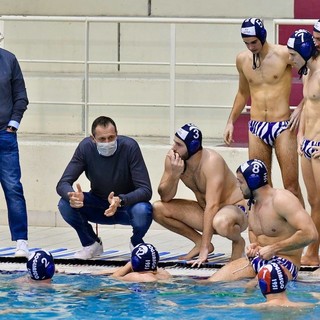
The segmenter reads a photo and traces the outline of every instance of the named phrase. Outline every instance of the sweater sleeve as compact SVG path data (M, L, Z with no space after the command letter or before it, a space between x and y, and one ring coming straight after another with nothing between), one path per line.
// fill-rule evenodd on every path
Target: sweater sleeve
M124 201L125 205L130 205L139 202L147 202L151 200L152 194L152 189L149 174L143 158L142 153L139 146L137 142L134 142L133 146L131 150L131 154L129 154L130 162L130 168L132 179L134 186L134 190L126 194L118 194Z
M10 120L15 121L20 124L21 120L29 102L27 96L27 94L24 79L18 62L16 58L13 60L12 69L12 78L11 82L12 88L13 108L11 118Z

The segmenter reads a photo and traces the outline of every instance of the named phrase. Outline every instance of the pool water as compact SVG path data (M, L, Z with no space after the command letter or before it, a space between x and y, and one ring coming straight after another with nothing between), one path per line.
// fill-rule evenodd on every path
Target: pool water
M158 319L218 319L222 320L235 319L291 319L320 319L320 305L316 305L312 308L304 309L254 309L247 306L240 307L236 304L251 304L265 301L257 288L250 291L244 289L245 281L240 281L232 283L207 284L201 283L198 279L187 277L175 277L168 283L146 283L142 284L121 282L106 276L55 274L52 285L32 285L18 282L14 280L26 274L24 272L0 274L0 318L5 319ZM320 292L320 282L290 282L288 288L288 295L291 301L317 302L310 292Z

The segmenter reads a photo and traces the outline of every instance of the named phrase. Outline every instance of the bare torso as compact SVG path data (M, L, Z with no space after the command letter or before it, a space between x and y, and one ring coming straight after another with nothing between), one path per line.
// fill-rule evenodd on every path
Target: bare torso
M320 58L318 58L316 64L316 71L309 70L308 74L304 80L303 95L305 100L304 105L304 116L305 126L304 137L309 140L320 141Z
M249 214L249 222L250 228L256 238L258 244L263 247L274 244L287 239L296 233L297 230L290 225L281 215L275 211L274 206L274 200L275 194L281 192L280 190L270 188L271 193L269 197L265 197L265 200L254 205L251 212ZM303 248L282 252L278 252L277 255L288 259L298 266L300 265L300 260Z
M186 169L181 178L184 184L193 191L200 206L204 209L206 205L206 196L207 186L210 179L216 180L217 183L223 179L223 188L221 192L220 207L230 204L235 204L244 201L241 191L237 185L237 179L231 170L230 170L222 156L213 150L209 149L203 149L201 159L195 168L191 165L187 164ZM222 169L222 171L211 171L219 165Z
M243 74L249 85L251 100L251 120L272 122L288 120L290 115L289 102L289 98L291 87L291 65L289 65L289 56L286 47L280 45L264 44L268 47L264 47L260 54L260 59L261 63L260 67L253 70L252 63L253 56L251 52L247 50L239 54L237 63L240 67Z

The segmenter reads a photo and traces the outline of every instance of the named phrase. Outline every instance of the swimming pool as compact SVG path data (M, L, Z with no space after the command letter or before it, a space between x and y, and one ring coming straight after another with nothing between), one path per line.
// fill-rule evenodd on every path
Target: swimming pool
M141 284L120 282L107 276L56 274L52 285L44 286L17 283L13 280L26 274L22 272L7 272L0 274L0 316L4 319L198 319L221 319L225 320L234 319L291 319L319 319L320 311L319 305L309 309L281 310L258 310L247 307L234 307L240 303L249 304L263 302L263 298L258 290L246 291L242 281L231 283L207 284L200 283L198 279L187 277L174 277L169 283L151 283ZM291 300L298 301L317 302L309 292L320 292L320 282L291 282L288 287L288 295Z

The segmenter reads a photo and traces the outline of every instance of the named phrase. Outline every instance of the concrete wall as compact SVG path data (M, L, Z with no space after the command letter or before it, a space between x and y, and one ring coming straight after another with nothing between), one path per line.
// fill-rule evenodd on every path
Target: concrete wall
M21 136L20 141L20 153L22 172L22 178L28 210L29 218L29 225L48 226L66 226L57 209L57 205L59 198L56 192L55 187L81 138L77 136L64 137L59 140L47 140L40 136L36 137ZM152 202L159 199L157 188L163 172L164 157L171 146L161 140L145 138L139 141L146 164L148 168L152 184L153 192ZM247 160L247 148L238 148L216 147L208 142L205 147L213 148L225 158L230 168L234 172L240 164ZM6 204L1 190L0 197L0 224L7 224L7 219ZM193 193L180 182L177 197L194 199ZM280 170L275 159L273 177L275 187L283 187L280 175ZM84 191L89 191L89 184L84 175L80 177L79 181ZM300 178L305 198L306 200L306 195L302 179ZM158 228L158 224L154 224L152 228Z
M97 16L159 16L192 17L244 17L256 16L268 18L292 18L294 11L294 0L282 0L281 3L277 0L261 1L258 4L256 0L238 0L240 1L229 0L150 0L58 0L54 1L50 0L1 0L1 15L71 15L88 16L92 15Z

